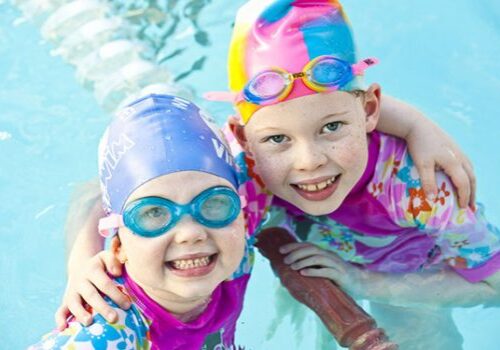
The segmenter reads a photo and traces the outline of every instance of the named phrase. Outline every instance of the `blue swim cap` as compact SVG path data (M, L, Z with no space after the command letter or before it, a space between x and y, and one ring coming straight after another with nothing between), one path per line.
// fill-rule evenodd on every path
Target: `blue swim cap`
M103 195L103 204L109 212L121 214L125 203L132 192L146 182L160 176L181 171L199 171L215 175L228 180L237 190L238 186L234 162L221 133L212 121L194 104L184 99L168 95L149 95L136 101L119 111L105 132L100 142L98 157L100 182Z

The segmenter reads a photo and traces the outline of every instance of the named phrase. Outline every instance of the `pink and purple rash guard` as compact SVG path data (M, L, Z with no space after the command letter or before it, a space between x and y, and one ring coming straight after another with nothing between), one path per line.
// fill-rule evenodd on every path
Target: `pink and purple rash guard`
M333 251L345 260L371 270L394 273L411 272L448 265L470 282L478 282L490 276L500 268L500 230L485 220L482 205L475 213L470 209L459 209L451 181L442 173L437 174L439 191L434 201L426 200L418 174L403 140L377 132L370 133L368 165L363 175L341 206L333 214L322 216L311 216L268 192L253 170L254 162L244 154L234 137L227 128L226 136L229 140L239 172L240 194L246 197L245 214L249 236L246 253L242 262L231 280L225 281L215 290L208 306L196 320L186 323L180 322L153 301L127 277L119 281L134 301L133 307L125 312L109 301L121 315L118 324L109 324L97 313L94 325L85 328L77 322L71 322L66 330L49 334L29 350L48 349L177 349L190 350L233 349L235 325L243 304L244 294L254 259L251 243L254 233L266 227L285 227L300 239Z
M27 350L64 349L72 350L87 349L160 350L229 350L236 349L234 342L234 336L237 319L242 309L245 290L249 277L249 273L245 273L240 276L220 284L213 293L210 301L201 315L189 322L183 322L177 319L153 300L125 274L124 277L116 280L120 289L130 296L132 303L130 310L123 310L106 297L106 301L118 312L119 320L115 323L108 323L100 314L94 313L94 323L86 327L75 321L69 322L68 328L61 332L54 331L44 336L40 342L32 346Z
M109 323L99 314L93 312L94 323L87 328L76 321L69 322L68 327L62 332L54 331L44 336L40 342L28 348L28 350L66 349L71 350L87 349L106 350L117 349L130 350L235 350L234 337L237 319L241 312L246 288L253 262L253 249L248 244L244 257L237 271L233 274L232 278L221 283L214 291L209 302L203 312L194 320L187 322L180 321L153 300L125 273L123 277L116 279L119 288L131 298L133 304L129 310L122 310L106 296L106 301L118 312L119 320L115 323Z
M329 215L321 216L308 215L289 203L273 196L265 190L262 182L253 170L254 161L245 156L233 136L229 138L237 164L247 176L241 179L240 191L247 196L250 224L262 221L257 230L267 227L283 227L296 234L299 240L313 243L325 249L333 251L343 259L373 271L396 273L412 272L430 268L440 268L447 264L469 282L478 282L488 277L500 269L500 230L485 220L483 207L479 204L477 211L459 208L455 192L450 180L441 172L437 174L439 192L434 200L427 199L421 185L418 173L407 150L406 143L401 139L373 131L369 136L369 154L367 167L361 178L339 208Z

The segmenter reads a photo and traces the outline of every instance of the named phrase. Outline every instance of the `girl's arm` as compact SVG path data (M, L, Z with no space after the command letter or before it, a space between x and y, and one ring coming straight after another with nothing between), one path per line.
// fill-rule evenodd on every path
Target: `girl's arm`
M117 312L105 302L99 291L107 295L121 307L127 309L130 305L126 296L120 292L106 271L116 276L121 275L121 264L108 252L101 252L105 241L99 234L97 230L99 219L104 216L100 199L100 190L97 184L86 187L72 203L68 212L68 218L66 226L68 246L71 250L68 259L68 281L61 305L56 312L55 318L58 329L63 329L66 325L66 320L71 313L80 322L88 326L92 321L92 313L86 310L83 303L87 303L96 311L101 314L111 323L117 320Z
M287 255L284 261L305 276L329 278L354 297L398 306L467 307L481 304L500 305L500 273L478 283L470 283L450 269L444 269L437 271L428 271L396 274L376 272L362 269L344 261L332 252L308 243L294 243L280 247L280 252Z
M457 190L460 207L464 208L470 205L474 210L476 180L471 162L447 134L435 124L424 116L419 110L401 101L389 96L384 95L381 104L381 114L377 129L382 132L402 138L406 140L411 155L420 175L423 188L429 199L438 192L435 177L436 168L442 168L451 179Z

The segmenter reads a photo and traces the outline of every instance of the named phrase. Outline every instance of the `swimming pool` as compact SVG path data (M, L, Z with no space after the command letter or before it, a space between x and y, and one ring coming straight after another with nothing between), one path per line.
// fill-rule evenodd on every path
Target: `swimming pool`
M57 57L50 56L51 45L40 45L40 29L31 23L12 26L20 14L11 4L0 2L0 220L0 275L3 281L0 291L0 349L22 349L53 327L53 314L64 288L65 266L63 227L69 197L76 184L93 177L96 172L96 145L109 117L99 108L93 95L76 83L73 69ZM380 57L381 64L369 72L368 79L380 82L385 92L417 105L456 139L474 162L479 185L478 196L485 205L490 220L500 226L500 193L495 186L500 170L500 141L498 113L495 100L500 90L499 68L500 42L500 4L484 1L471 2L465 0L432 2L428 0L400 2L389 1L345 0L344 4L354 26L361 55ZM182 16L169 42L165 56L175 55L164 63L182 83L196 87L197 91L225 89L224 59L230 32L231 19L240 2L214 1L179 1L177 9ZM268 335L275 325L274 295L275 281L266 263L259 258L249 290L238 334L238 342L252 349L312 349L315 343L313 315L307 315L303 320L296 314L295 322L302 322L302 334L289 336L296 331L288 315L272 336ZM454 315L465 340L465 350L495 350L499 348L500 309L456 309ZM229 109L212 103L203 103L221 122ZM199 34L191 18L200 9L197 25L208 34Z

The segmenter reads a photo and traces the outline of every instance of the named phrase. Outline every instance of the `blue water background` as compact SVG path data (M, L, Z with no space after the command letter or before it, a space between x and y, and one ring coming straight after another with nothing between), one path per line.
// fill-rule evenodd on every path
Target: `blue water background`
M0 2L0 328L0 349L22 349L54 327L53 316L65 286L65 244L63 229L69 197L76 184L94 177L96 173L96 145L109 117L99 109L91 92L85 90L76 83L73 69L58 58L50 56L50 45L41 43L39 28L30 23L13 26L20 13L9 4ZM474 162L478 183L478 198L487 206L486 214L493 223L500 225L500 204L498 184L500 169L500 114L497 108L500 88L500 2L456 0L429 1L345 0L344 4L355 29L360 55L380 57L381 64L368 72L368 80L380 82L385 92L416 105L453 136ZM312 315L303 324L305 332L300 340L293 336L295 330L287 318L271 339L265 339L274 313L275 280L266 263L259 256L239 328L238 342L252 349L311 349L314 343ZM233 14L240 2L213 0L207 3L200 18L200 26L208 31L211 44L207 47L193 46L167 65L172 72L183 72L192 57L207 56L203 69L190 75L180 82L195 86L198 91L225 89L225 58ZM500 312L498 308L456 309L454 316L465 339L465 350L496 350L500 348ZM229 110L212 103L203 103L222 122ZM184 46L185 38L173 38L169 45Z

